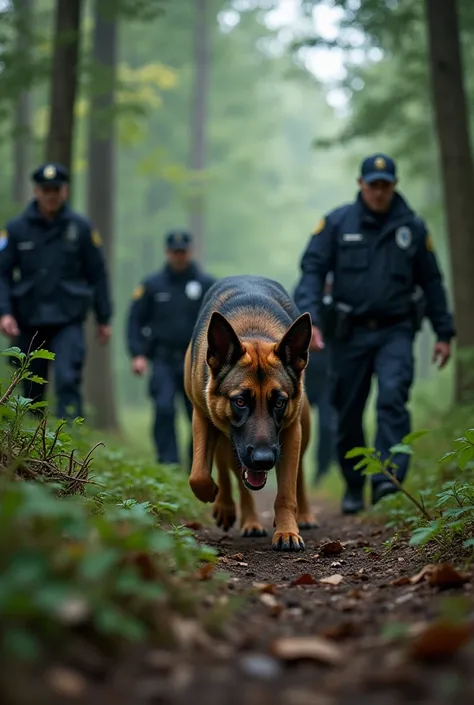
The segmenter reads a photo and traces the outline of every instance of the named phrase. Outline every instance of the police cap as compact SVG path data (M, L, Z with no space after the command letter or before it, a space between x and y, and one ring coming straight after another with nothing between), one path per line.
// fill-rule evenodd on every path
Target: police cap
M396 180L396 166L394 160L384 154L376 154L366 158L362 163L360 177L367 183L371 183L378 180L382 180L392 183Z
M191 234L185 231L171 231L166 234L165 239L165 243L167 248L174 251L187 251L191 246L192 242L192 238Z
M59 163L48 163L40 166L33 172L31 177L33 182L41 186L60 186L69 183L69 174L67 169Z

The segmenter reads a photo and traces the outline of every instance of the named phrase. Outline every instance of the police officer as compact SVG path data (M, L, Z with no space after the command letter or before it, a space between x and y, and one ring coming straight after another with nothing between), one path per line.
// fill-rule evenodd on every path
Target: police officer
M153 432L158 461L164 464L179 464L175 424L175 398L178 393L184 401L187 414L191 421L192 406L184 391L184 358L204 295L214 282L213 278L202 271L192 259L192 237L188 232L172 231L165 236L165 249L166 263L163 269L150 275L135 289L128 319L128 347L132 362L133 374L146 375L151 361L151 376L149 392L155 406L155 415Z
M305 387L307 396L311 406L317 409L318 415L318 435L316 473L314 478L315 484L319 484L328 473L331 463L335 457L335 446L337 426L336 414L331 401L331 389L329 375L329 362L328 347L321 350L314 351L310 354L309 361L305 373ZM332 273L328 273L324 290L326 297L330 298L332 285ZM300 298L297 289L293 298Z
M109 340L111 332L110 323L112 311L106 265L102 251L100 235L86 218L72 210L68 204L69 188L69 175L65 167L55 162L38 167L32 174L34 185L34 198L22 214L8 222L0 237L0 330L13 339L22 351L43 347L55 353L55 388L57 400L57 416L66 419L83 416L81 386L85 349L83 324L92 303L94 309L99 340L103 345ZM43 400L44 386L26 381L25 395L37 401ZM48 361L38 359L31 362L31 371L45 380L48 376Z
M333 399L338 415L338 456L346 486L342 507L344 513L357 513L364 508L363 496L364 476L353 467L361 458L345 459L346 452L355 447L364 446L363 415L374 373L378 381L377 417L378 425L375 446L384 461L388 455L389 449L410 432L410 418L406 407L414 374L413 341L424 314L429 318L437 338L433 358L441 368L449 361L455 331L433 245L425 224L413 211L397 190L396 164L385 154L377 154L363 160L358 181L360 188L356 201L330 212L318 225L301 260L302 274L298 290L297 304L301 310L310 312L314 322L312 350L324 348L321 326L321 301L324 282L328 271L334 271L332 325L325 328L331 356ZM395 491L395 486L382 474L372 475L372 503ZM408 468L408 455L398 454L393 459L397 466L396 476L402 483Z

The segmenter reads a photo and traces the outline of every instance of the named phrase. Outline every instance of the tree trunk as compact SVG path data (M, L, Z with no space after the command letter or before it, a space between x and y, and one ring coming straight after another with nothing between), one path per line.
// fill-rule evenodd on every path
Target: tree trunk
M30 195L29 173L31 166L31 129L32 107L32 91L28 88L21 91L17 100L15 112L15 124L13 144L13 184L12 193L13 201L19 206L24 206ZM29 35L32 23L32 0L15 0L15 11L17 15L17 51L24 57L29 55Z
M191 118L190 133L191 137L190 152L190 167L195 173L196 184L190 199L190 217L189 226L195 242L195 252L197 260L202 262L204 255L205 200L202 190L202 184L199 178L205 167L206 141L207 102L209 87L210 59L210 48L209 27L207 13L207 0L195 0L194 45L194 59L195 77L190 114Z
M46 160L60 163L66 167L71 173L74 131L74 110L78 81L78 73L82 0L56 0L55 34L52 67L52 81L50 107L49 128L46 149Z
M472 324L472 308L474 304L474 279L472 272L474 257L474 170L469 133L466 97L464 89L457 0L425 0L428 29L428 38L431 75L432 95L440 155L447 228L449 237L457 335L457 347L455 385L455 401L459 403L472 401L474 396L474 328Z
M105 7L107 0L95 0L95 23L93 41L94 74L98 82L92 82L90 101L88 148L88 214L102 236L105 257L110 271L113 267L114 257L115 166L114 103L117 57L117 23L116 18L106 14ZM85 392L86 402L93 407L94 425L101 430L116 431L119 426L115 394L113 352L111 345L100 347L95 338L95 326L90 319L87 331L89 356L85 380Z

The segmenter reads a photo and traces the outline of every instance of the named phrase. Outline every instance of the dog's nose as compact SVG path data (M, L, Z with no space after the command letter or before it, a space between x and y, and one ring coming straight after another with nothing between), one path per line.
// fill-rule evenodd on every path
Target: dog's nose
M251 469L264 471L269 470L275 465L276 459L276 452L269 446L258 446L251 449L249 454L251 462Z

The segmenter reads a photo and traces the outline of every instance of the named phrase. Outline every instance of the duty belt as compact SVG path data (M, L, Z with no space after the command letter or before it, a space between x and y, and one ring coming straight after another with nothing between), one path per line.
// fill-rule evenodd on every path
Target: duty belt
M165 359L184 360L186 349L179 348L175 348L168 346L159 345L153 348L153 352L154 356L159 357Z
M385 316L380 314L374 315L362 315L353 317L353 325L363 327L372 330L377 330L387 328L410 319L410 314L406 313L405 314L393 315L389 315Z

